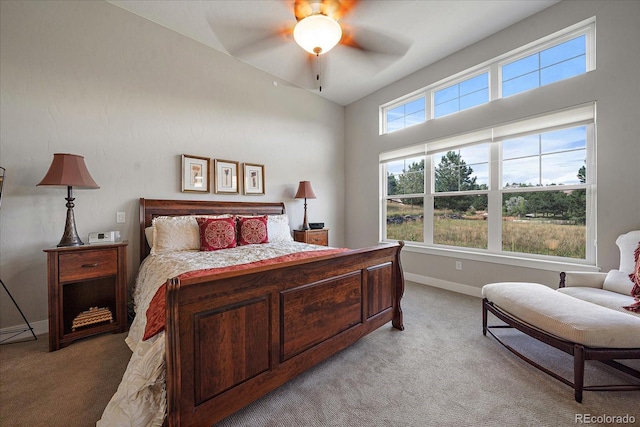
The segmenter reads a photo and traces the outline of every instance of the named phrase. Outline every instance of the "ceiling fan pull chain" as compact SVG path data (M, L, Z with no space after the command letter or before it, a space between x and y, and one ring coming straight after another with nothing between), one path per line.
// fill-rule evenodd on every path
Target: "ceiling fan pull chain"
M317 54L316 55L316 79L318 83L320 93L322 90L322 86L320 78L321 72L321 61L319 53Z

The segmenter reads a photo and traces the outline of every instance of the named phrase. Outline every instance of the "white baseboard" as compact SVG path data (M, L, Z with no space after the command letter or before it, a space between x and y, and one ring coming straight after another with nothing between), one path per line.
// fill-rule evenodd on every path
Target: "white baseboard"
M421 284L435 287L472 296L480 298L482 297L481 288L443 280L420 275L412 273L404 272L404 279Z
M8 343L18 341L22 341L26 339L33 338L27 324L22 324L0 329L0 340L4 340L6 336L16 335L6 339L5 343ZM48 320L40 320L42 321L30 322L30 326L32 327L34 332L36 336L42 335L48 333ZM21 329L25 329L25 331L21 333L11 332L14 331L20 331Z

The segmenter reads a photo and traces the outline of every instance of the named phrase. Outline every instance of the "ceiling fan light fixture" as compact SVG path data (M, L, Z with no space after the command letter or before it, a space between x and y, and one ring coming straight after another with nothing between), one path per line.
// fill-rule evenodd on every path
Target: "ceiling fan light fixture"
M306 17L298 22L295 27L293 33L294 39L298 45L308 52L317 55L323 54L327 52L337 45L342 37L342 29L337 21L326 15L318 13Z

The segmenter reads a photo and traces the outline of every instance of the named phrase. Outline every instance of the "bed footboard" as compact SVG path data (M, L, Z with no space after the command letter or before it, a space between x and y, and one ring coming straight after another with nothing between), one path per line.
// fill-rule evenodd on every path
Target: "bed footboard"
M186 280L171 279L168 283L166 298L167 382L168 422L169 426L188 425L211 425L235 412L390 321L395 329L404 329L400 303L405 288L400 262L401 243L397 243L317 258Z

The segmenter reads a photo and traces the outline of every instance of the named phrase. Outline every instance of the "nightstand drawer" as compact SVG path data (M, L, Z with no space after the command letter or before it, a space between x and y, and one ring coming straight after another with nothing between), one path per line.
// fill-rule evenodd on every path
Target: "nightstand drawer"
M322 233L311 232L308 236L308 243L318 245L328 245L327 239L327 235L326 233Z
M59 282L70 282L116 275L117 271L117 248L112 249L90 250L81 252L65 253L61 253L59 257Z
M294 240L298 242L326 246L328 246L328 229L316 229L314 230L294 230Z

